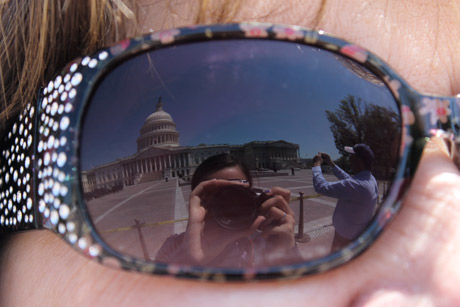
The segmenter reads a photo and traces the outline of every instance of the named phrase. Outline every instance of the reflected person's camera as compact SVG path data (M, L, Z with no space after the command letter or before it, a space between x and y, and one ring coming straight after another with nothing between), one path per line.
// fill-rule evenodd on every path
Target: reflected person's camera
M219 189L210 199L206 201L206 206L208 212L217 224L223 228L235 230L248 228L254 221L258 215L258 212L261 204L272 197L263 192L262 190L238 185L229 185Z

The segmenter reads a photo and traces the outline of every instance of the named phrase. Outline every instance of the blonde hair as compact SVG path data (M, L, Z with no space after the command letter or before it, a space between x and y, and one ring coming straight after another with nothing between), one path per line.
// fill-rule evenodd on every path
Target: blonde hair
M213 0L201 0L199 13L197 17L195 22L196 24L219 23L226 23L238 21L236 17L241 7L242 1L237 1L223 0L219 1Z
M0 128L4 127L7 120L13 117L28 103L34 103L37 98L38 90L49 80L67 63L74 58L94 51L99 48L126 37L127 33L127 25L129 20L131 34L138 34L136 15L138 8L136 0L0 0ZM195 22L201 24L213 22L229 22L234 20L242 1L218 0L202 0Z
M34 102L39 88L70 60L76 57L124 37L125 33L123 26L126 18L116 4L119 0L39 0L1 0L0 6L0 127L5 125L6 120L14 116L28 102Z

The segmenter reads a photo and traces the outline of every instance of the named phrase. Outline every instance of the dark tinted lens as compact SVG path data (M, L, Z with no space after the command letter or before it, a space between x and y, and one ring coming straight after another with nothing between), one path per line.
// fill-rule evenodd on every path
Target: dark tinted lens
M94 94L83 123L81 142L81 179L85 199L91 219L98 233L112 248L125 254L159 261L235 268L295 263L324 256L362 233L378 209L390 185L397 162L401 131L399 110L391 93L377 77L357 64L330 52L293 43L255 40L205 42L175 46L143 54L130 59L117 67L100 83ZM224 153L243 162L252 176L253 188L270 189L280 196L265 198L260 213L267 220L259 226L259 231L248 232L249 227L235 230L213 227L206 217L208 211L195 203L211 189L196 192L195 202L188 204L191 193L190 183L196 169L207 158ZM241 166L227 166L224 172L217 166L207 168L210 178L250 180L248 173L229 174L225 171L242 170ZM323 156L322 176L314 166L318 152L326 153L344 172L340 172L327 164L327 156ZM365 143L373 154L347 154L343 148ZM202 258L189 260L194 257L187 248L196 243L203 252ZM292 219L282 217L291 209L295 216L294 234L288 224ZM188 236L183 233L191 229L204 229ZM297 249L292 246L295 234L299 241ZM301 203L304 209L303 217L298 215ZM193 208L193 216L189 218L189 206ZM329 184L340 180L349 180L341 183ZM345 173L356 176L349 179Z

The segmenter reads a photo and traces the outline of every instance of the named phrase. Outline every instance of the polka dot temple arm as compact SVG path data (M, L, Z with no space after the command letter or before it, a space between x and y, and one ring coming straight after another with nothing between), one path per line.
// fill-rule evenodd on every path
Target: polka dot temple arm
M34 201L33 171L34 143L34 122L35 108L29 104L19 116L17 120L7 129L5 134L0 137L0 233L31 229L37 228L37 220L33 205Z
M89 84L83 84L83 74L76 69L87 70L86 75L90 76L98 71L95 65L109 57L108 52L103 50L97 54L97 59L83 58L78 58L65 67L61 72L41 90L37 104L26 106L17 119L4 130L0 132L0 234L31 229L47 228L66 236L67 241L74 244L76 240L76 232L80 235L87 232L87 228L82 229L76 226L85 224L78 208L79 202L77 192L71 194L70 190L79 191L77 150L78 134L76 127L81 111L82 95L77 97L77 87L87 88Z

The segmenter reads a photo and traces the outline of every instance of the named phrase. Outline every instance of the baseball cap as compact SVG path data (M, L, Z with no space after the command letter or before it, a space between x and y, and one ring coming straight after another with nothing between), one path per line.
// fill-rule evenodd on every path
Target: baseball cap
M357 144L352 147L349 146L345 146L344 149L347 153L354 154L358 157L364 161L367 166L371 166L373 164L375 157L373 152L369 146L365 144Z

